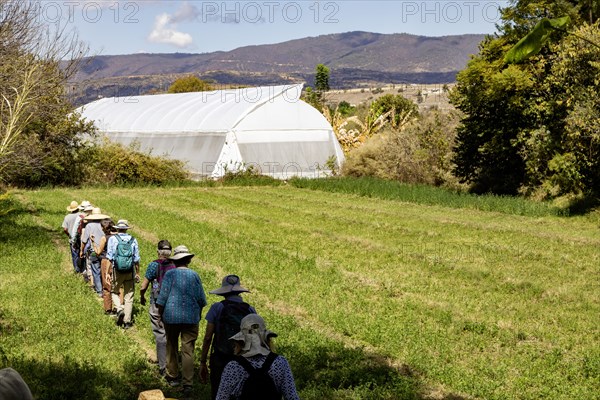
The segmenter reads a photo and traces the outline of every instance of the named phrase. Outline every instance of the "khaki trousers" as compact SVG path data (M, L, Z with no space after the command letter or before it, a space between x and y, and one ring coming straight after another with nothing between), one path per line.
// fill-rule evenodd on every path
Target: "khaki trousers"
M114 271L113 279L114 279L112 287L112 302L117 312L124 310L124 316L123 323L131 323L132 317L135 284L133 272L121 273ZM121 301L120 294L121 288L123 291L123 302Z
M103 305L105 311L111 311L113 307L111 295L112 288L111 287L111 283L105 279L106 275L111 273L112 266L111 262L107 259L103 258L101 261L101 277L102 281Z
M181 338L182 382L184 386L192 386L194 373L194 353L195 343L198 336L199 324L168 324L164 323L167 341L166 353L167 363L166 369L167 376L171 378L177 378L179 374L178 356L179 344L179 338Z

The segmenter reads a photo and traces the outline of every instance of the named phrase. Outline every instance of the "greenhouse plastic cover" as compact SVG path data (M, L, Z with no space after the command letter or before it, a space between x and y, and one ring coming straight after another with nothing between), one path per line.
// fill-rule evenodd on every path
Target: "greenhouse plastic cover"
M184 161L191 172L198 176L220 177L227 171L234 172L250 166L264 174L283 179L293 176L312 177L323 176L329 173L326 166L333 156L338 168L344 160L343 153L330 124L320 112L300 99L302 84L280 86L271 86L186 93L106 98L95 101L80 108L83 117L94 122L99 132L118 142L127 145L135 141L139 142L141 149L156 155L164 155Z

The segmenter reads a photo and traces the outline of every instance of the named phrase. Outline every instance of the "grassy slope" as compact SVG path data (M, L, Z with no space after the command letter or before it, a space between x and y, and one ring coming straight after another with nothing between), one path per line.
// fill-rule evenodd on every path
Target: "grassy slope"
M531 217L384 200L284 187L254 188L208 188L97 190L58 190L20 193L20 198L36 212L15 214L18 235L3 232L9 248L0 257L0 358L4 364L41 366L59 372L74 365L86 371L81 387L96 395L85 398L126 398L141 389L160 385L145 361L143 351L153 346L146 310L138 305L137 326L132 332L121 332L101 313L101 305L69 272L65 240L55 233L62 220L64 206L74 199L89 199L115 218L128 218L140 243L144 266L153 258L155 241L164 238L188 245L197 255L193 267L199 271L207 290L218 287L223 273L238 273L253 292L245 297L266 317L271 329L279 333L278 350L290 360L302 398L417 398L449 395L485 398L595 398L600 376L598 272L600 244L597 225L585 218ZM34 370L26 374L41 399L45 392ZM117 376L122 385L104 383L103 376ZM126 350L115 356L114 343ZM197 386L197 395L204 396L205 388Z

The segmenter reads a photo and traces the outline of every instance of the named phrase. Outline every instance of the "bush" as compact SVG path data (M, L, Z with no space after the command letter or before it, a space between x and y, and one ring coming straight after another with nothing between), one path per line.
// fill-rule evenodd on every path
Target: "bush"
M212 86L208 83L204 81L193 75L189 75L178 79L168 88L168 93L179 93L196 92L209 91L213 90Z
M178 160L170 159L165 156L155 156L150 153L144 153L140 151L139 142L134 142L128 147L105 139L102 143L89 147L83 163L84 176L82 184L158 184L182 181L189 179L189 175L185 168L185 163Z
M389 129L370 139L361 147L349 153L341 171L343 175L356 177L369 176L408 183L417 183L434 185L457 186L457 181L451 173L451 166L452 150L458 118L457 113L443 113L436 110L432 110L425 113L418 119L401 131Z

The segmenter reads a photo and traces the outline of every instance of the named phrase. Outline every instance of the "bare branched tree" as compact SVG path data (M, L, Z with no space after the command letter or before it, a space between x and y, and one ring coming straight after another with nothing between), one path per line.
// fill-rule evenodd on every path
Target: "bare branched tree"
M51 132L47 129L38 127L55 124L57 119L66 117L71 110L65 96L65 84L75 74L88 51L87 46L79 40L76 32L67 30L67 22L49 24L44 22L40 15L39 1L28 1L0 0L0 180L6 181L6 174L10 167L25 162L34 169L43 165L44 151L31 151L24 155L14 149L24 148L23 143L43 142ZM37 129L27 127L33 123L37 125Z

